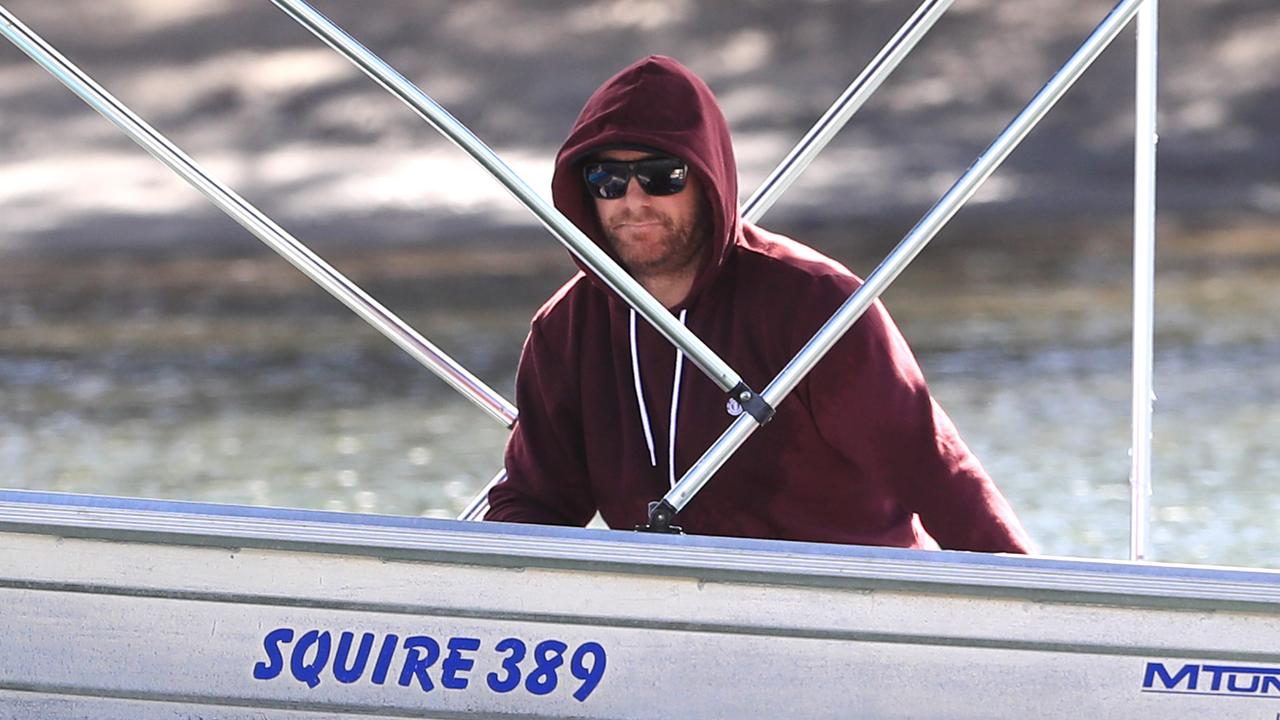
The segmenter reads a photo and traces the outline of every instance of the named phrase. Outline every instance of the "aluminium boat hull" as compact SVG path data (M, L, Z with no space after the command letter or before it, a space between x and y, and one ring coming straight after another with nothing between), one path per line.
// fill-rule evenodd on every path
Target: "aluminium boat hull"
M1280 572L1037 558L490 524L0 490L0 717L295 719L324 717L839 718L1272 718L1280 714Z

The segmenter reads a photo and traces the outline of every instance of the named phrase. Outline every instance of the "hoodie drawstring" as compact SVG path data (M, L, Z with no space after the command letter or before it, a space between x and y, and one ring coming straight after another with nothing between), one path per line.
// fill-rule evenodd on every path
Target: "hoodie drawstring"
M633 308L630 312L630 345L635 391L641 419L652 467L657 467L655 446L643 393L638 358L636 335L636 313ZM677 347L669 424L668 460L669 481L672 488L676 484L675 471L676 424L684 353ZM684 325L688 308L681 310L679 321Z

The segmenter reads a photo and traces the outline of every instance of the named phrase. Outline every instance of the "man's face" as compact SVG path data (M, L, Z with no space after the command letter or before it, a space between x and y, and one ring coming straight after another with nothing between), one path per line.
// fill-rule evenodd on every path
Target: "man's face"
M708 223L703 193L696 174L689 173L686 187L681 192L665 196L650 196L641 188L638 180L632 177L623 196L616 199L593 198L602 230L620 262L634 277L640 278L666 275L695 270L706 241ZM597 161L631 161L652 157L652 153L630 150L605 151L592 158Z

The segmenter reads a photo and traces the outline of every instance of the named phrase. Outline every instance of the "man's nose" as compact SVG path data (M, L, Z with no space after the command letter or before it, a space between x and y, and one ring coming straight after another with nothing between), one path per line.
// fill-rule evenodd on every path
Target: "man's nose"
M624 194L621 199L627 206L634 207L639 207L649 204L649 196L640 185L640 180L633 176L628 179L628 183Z

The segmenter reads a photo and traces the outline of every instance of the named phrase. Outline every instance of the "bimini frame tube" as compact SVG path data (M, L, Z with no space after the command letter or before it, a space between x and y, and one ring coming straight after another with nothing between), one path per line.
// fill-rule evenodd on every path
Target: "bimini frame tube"
M1149 515L1151 492L1154 326L1154 279L1156 228L1156 190L1158 5L1157 0L1146 0L1137 17L1135 153L1133 335L1132 342L1132 407L1130 560L1146 559L1149 536Z
M888 42L766 179L741 208L742 218L754 224L763 216L898 66L955 0L926 0Z
M299 242L255 207L210 175L166 138L155 130L19 21L4 7L0 5L0 33L143 148L197 189L219 208L421 363L493 417L509 427L515 422L516 410L511 404Z
M524 205L575 255L595 271L607 285L621 296L719 386L737 400L757 423L767 422L774 412L746 382L700 339L686 328L660 303L600 248L541 196L535 192L494 152L429 96L322 14L301 0L272 0L276 5L393 94L464 151L496 178Z
M458 520L469 521L479 521L483 519L489 508L488 497L489 491L494 487L507 479L507 473L504 465L494 476L473 498L457 517Z
M775 407L885 290L1012 151L1131 20L1143 0L1122 0L1102 22L1069 60L908 234L853 295L848 299L764 390L765 399ZM684 507L756 428L739 417L661 500L651 504L649 526L659 530L668 527L677 512Z
M773 171L740 209L743 219L754 224L766 213L897 67L955 0L926 0L828 109ZM499 471L458 516L460 520L478 521L488 509L487 496L490 489L507 478L504 469Z

